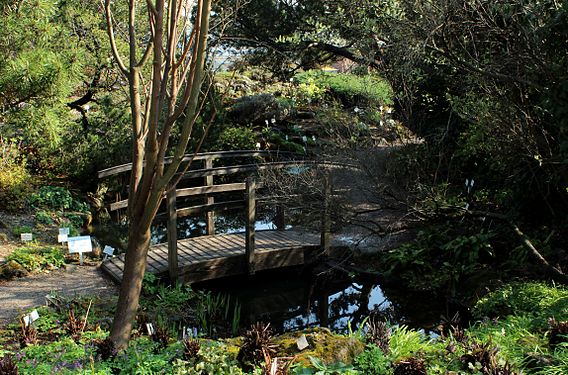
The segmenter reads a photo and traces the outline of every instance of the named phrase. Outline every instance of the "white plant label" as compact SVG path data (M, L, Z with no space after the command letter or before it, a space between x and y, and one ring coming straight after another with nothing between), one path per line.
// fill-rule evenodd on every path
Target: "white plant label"
M109 259L108 258L113 256L115 249L110 246L106 245L103 250L104 257L103 260Z
M298 349L301 351L310 346L305 335L303 335L299 337L296 342Z
M113 247L106 245L103 250L103 253L109 256L112 256L114 253L115 249Z
M33 323L35 321L39 319L39 312L38 314L37 310L33 310L32 312L24 316L23 319L24 324L26 327Z
M59 243L63 243L68 242L68 234L59 234L58 237L58 241Z
M80 236L76 237L68 237L68 245L69 253L80 253L80 265L83 265L83 253L88 252L92 252L92 245L90 236Z
M39 314L37 310L33 310L29 315L29 318L30 316L32 322L38 320L39 318Z
M21 233L21 241L24 242L29 242L33 240L33 234L31 233Z
M67 237L70 233L70 228L69 228L63 227L65 228L59 228L59 235L67 235Z
M69 253L77 253L92 252L92 245L90 236L80 236L76 237L68 237L68 245Z
M149 335L154 335L155 331L152 323L146 323L146 325L147 331Z

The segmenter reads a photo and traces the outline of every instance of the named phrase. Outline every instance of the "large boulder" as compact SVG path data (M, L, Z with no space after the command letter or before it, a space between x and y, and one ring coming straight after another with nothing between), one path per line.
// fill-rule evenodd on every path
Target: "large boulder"
M11 260L6 263L0 266L0 279L9 280L16 278L24 277L29 275L29 272L20 264L13 260Z
M267 119L270 123L272 119L279 121L285 120L287 118L291 115L291 110L289 106L285 106L280 102L271 94L258 94L260 95L246 96L237 99L229 110L228 117L235 123L246 125L250 124L257 125L263 125Z
M355 357L362 353L365 348L364 342L354 337L349 337L332 333L328 328L314 328L298 332L286 333L275 338L274 342L278 347L278 356L295 356L295 363L301 363L305 366L311 366L310 356L317 358L327 365L339 362L347 364L352 363ZM305 349L300 350L298 344L298 339L304 334L308 345Z

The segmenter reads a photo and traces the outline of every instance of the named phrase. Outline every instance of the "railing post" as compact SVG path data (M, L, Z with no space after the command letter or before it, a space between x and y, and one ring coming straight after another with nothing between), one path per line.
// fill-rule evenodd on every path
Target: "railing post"
M168 264L170 281L173 282L177 281L178 277L178 264L177 241L177 222L176 199L176 190L175 186L171 186L167 193L167 205L168 217L167 226L168 248Z
M208 209L206 212L206 217L207 235L215 235L215 219L213 210ZM204 163L205 169L211 169L213 166L213 159L207 158ZM205 186L213 186L213 176L209 175L205 177ZM205 195L205 204L213 204L215 200L213 196Z
M276 207L276 211L275 224L278 231L284 231L285 229L285 218L284 209L283 205L279 204Z
M323 250L325 255L329 255L330 251L331 243L331 238L330 233L331 227L330 210L330 206L331 186L329 172L326 171L324 175L323 184L323 205L321 225L321 246Z
M246 220L245 245L246 245L245 252L248 270L251 275L255 273L254 257L255 245L255 232L256 210L255 193L256 187L256 183L253 177L248 177L246 181L246 212L247 216Z

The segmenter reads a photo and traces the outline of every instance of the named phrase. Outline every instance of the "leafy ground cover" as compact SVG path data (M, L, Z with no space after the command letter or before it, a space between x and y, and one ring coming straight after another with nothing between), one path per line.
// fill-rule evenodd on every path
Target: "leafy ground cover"
M166 287L147 279L143 302L133 340L126 351L117 354L108 340L108 325L113 303L99 299L68 299L53 295L51 307L38 308L40 318L27 328L21 320L10 325L1 333L0 372L4 374L257 374L501 374L566 374L568 369L568 290L562 287L533 282L516 282L505 285L480 299L472 310L477 321L469 327L461 327L457 318L441 322L439 336L428 337L403 325L393 326L372 316L345 335L335 334L324 328L319 328L273 336L269 324L259 323L244 331L242 336L211 339L217 328L205 329L199 325L198 332L177 326L166 318L170 314L191 310L193 314L211 304L212 296L205 297L187 287ZM215 326L214 311L203 314L211 327ZM299 351L297 343L301 336L308 347Z

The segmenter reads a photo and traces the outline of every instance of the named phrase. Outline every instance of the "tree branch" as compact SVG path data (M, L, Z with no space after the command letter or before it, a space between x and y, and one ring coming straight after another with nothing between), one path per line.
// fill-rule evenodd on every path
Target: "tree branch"
M129 71L126 67L118 51L115 38L112 24L113 20L110 5L110 0L105 0L104 6L107 24L106 30L110 41L112 53L115 60L120 70L124 75L128 75Z

